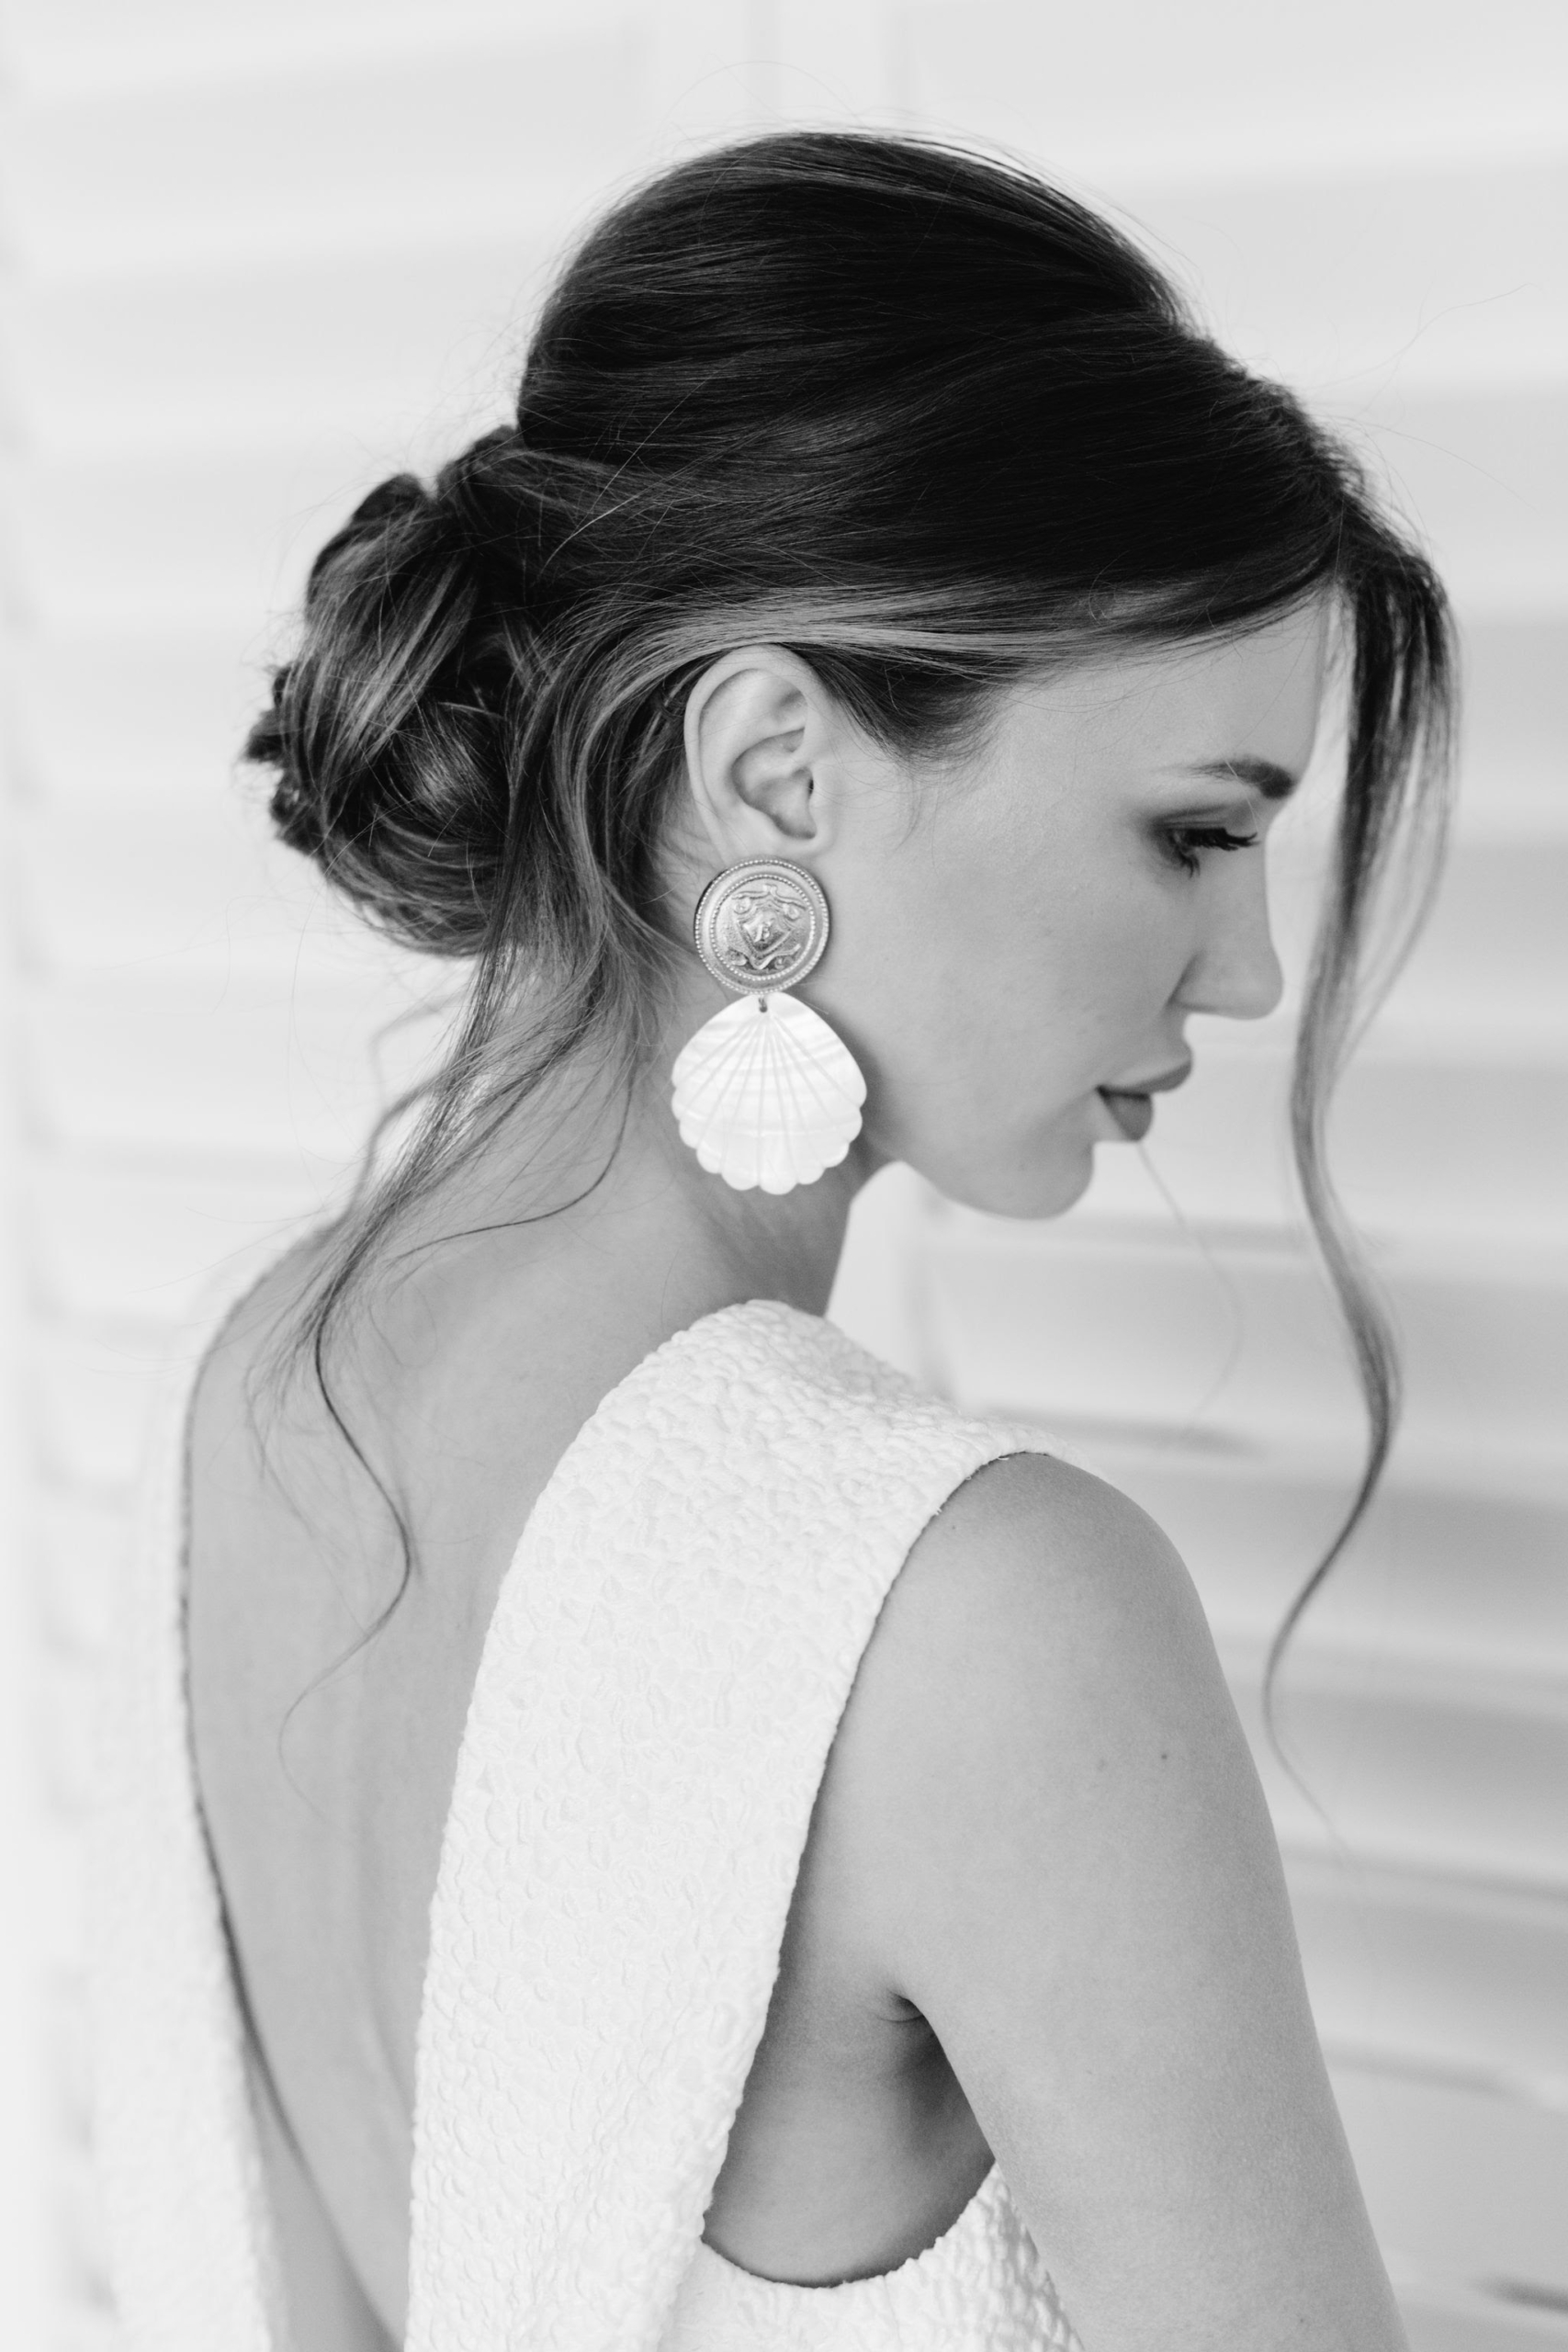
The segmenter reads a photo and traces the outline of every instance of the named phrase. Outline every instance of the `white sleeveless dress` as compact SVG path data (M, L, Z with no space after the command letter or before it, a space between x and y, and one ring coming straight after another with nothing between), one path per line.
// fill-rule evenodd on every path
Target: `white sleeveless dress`
M814 1800L839 1719L879 1609L914 1540L953 1489L987 1461L1045 1443L1040 1435L961 1419L812 1317L761 1300L711 1314L649 1355L606 1398L562 1457L530 1517L498 1597L466 1723L436 1886L419 2031L407 2352L1032 2352L1077 2345L1046 2271L995 2169L953 2227L925 2252L882 2277L813 2289L752 2278L700 2243L703 2220L764 2021ZM123 2352L286 2352L290 2342L262 2173L243 2018L193 1771L184 1638L186 1434L196 1369L254 1267L192 1335L158 1430L109 1690L95 1869L98 2149Z

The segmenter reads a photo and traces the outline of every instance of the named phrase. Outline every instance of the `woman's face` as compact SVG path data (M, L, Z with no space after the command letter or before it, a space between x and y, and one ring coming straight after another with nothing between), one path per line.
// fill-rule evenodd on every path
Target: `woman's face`
M1314 605L1241 638L1107 659L1000 693L984 748L913 777L843 732L820 742L816 765L819 836L805 855L828 891L834 922L829 956L800 991L845 1037L869 1080L864 1137L877 1155L909 1161L949 1196L992 1212L1034 1217L1066 1209L1090 1182L1093 1148L1144 1133L1159 1090L1179 1080L1190 1062L1184 1029L1194 1012L1255 1020L1274 1007L1282 986L1266 906L1264 840L1280 802L1305 767L1319 724L1328 613Z

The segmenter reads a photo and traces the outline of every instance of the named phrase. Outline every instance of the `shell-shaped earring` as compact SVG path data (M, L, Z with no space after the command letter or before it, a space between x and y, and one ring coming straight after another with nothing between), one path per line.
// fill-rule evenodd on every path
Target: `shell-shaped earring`
M813 970L827 946L829 924L826 897L811 874L789 861L759 857L739 861L714 877L697 903L694 927L696 948L707 970L739 999L708 1020L685 1045L673 1065L672 1105L682 1137L695 1151L701 1165L733 1187L782 1193L813 1181L844 1159L861 1126L866 1083L851 1053L825 1021L786 991Z

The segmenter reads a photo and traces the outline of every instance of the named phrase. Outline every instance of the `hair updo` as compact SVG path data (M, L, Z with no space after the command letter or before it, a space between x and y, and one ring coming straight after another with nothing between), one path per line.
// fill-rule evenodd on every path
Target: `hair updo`
M1374 1427L1363 1501L1388 1450L1395 1359L1363 1285L1323 1164L1324 1110L1348 1035L1374 888L1397 858L1417 876L1400 903L1422 904L1439 832L1452 665L1446 603L1428 562L1377 508L1354 461L1282 387L1252 375L1199 330L1156 266L1108 222L1021 169L912 139L792 131L705 153L654 179L599 221L555 283L529 347L513 425L485 435L426 486L404 473L375 491L315 560L299 639L246 752L276 770L275 820L375 922L407 944L472 963L462 1027L409 1148L349 1211L316 1336L389 1224L581 1046L635 1060L651 1035L671 946L655 855L680 769L684 690L728 647L764 639L792 648L882 743L913 753L963 729L996 685L1089 652L1245 630L1317 592L1336 594L1351 650L1347 776L1337 847L1303 1019L1292 1119L1305 1201L1349 1319Z
M518 580L486 582L482 539L466 488L478 472L479 449L447 466L434 492L406 472L377 487L315 560L306 594L307 642L299 656L275 673L272 709L252 729L246 753L279 769L270 810L283 840L321 863L333 882L389 931L419 947L457 956L479 953L498 887L507 827L506 755L499 727L500 708L517 693L516 656L486 611L519 606Z

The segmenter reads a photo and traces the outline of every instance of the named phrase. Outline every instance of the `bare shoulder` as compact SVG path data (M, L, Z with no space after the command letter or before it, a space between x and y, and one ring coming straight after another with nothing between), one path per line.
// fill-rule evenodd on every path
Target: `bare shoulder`
M1021 1738L1061 1770L1074 1757L1084 1781L1109 1803L1113 1786L1156 1763L1245 1762L1246 1749L1197 1592L1179 1554L1160 1527L1129 1498L1094 1475L1047 1454L1012 1454L987 1466L956 1490L914 1546L885 1611L863 1675L872 1707L899 1715L910 1704L987 1744ZM1186 1743L1178 1759L1168 1743L1180 1726Z
M913 1548L868 1648L825 1787L825 1815L858 1905L856 1943L931 2023L1087 2340L1171 2352L1224 2342L1310 2352L1348 2344L1389 2352L1402 2341L1311 2020L1278 1849L1251 1757L1190 1577L1166 1535L1135 1504L1098 1478L1047 1456L1015 1456L988 1466L956 1492Z
M968 1928L991 1917L998 1949L1027 1921L1036 1974L1055 1971L1064 1984L1088 1948L1105 1953L1115 1933L1158 1941L1169 1962L1185 1943L1201 1966L1210 1925L1193 1894L1203 1877L1229 1918L1239 1902L1269 1917L1293 1961L1280 1859L1255 1769L1194 1583L1170 1539L1133 1499L1091 1474L1047 1454L1019 1454L990 1464L955 1491L913 1547L868 1647L837 1755L866 1848L898 1854L898 1895L886 1925L887 1948L908 1996L923 2008L939 1996L930 1976L958 1962L945 1943L962 1907ZM932 1899L918 1913L902 1897L924 1883ZM881 1880L868 1855L867 1890Z
M302 1301L321 1261L324 1245L321 1238L311 1233L265 1267L231 1306L209 1339L196 1379L191 1408L192 1465L203 1472L213 1459L250 1459L257 1446L265 1407L288 1387L285 1374L300 1355L299 1323Z

